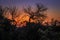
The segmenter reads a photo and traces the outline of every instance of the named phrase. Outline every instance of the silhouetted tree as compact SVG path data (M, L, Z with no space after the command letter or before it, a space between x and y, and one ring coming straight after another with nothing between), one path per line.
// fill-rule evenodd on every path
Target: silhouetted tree
M59 21L52 18L51 21L51 25L53 26L57 26L58 22Z
M30 23L30 19L37 19L39 23L40 22L45 20L44 19L47 17L44 13L45 10L46 12L47 8L46 8L42 5L36 4L36 9L37 9L34 13L31 8L32 7L24 8L24 11L30 15L30 17L29 21ZM41 18L42 20L40 20ZM40 19L39 20L39 18L40 18Z
M17 15L17 10L19 10L15 7L13 7L9 9L10 11L11 17L12 15L12 20L11 21L13 25L14 21L16 23L15 18L19 16L20 14ZM16 25L17 24L15 24L15 25Z

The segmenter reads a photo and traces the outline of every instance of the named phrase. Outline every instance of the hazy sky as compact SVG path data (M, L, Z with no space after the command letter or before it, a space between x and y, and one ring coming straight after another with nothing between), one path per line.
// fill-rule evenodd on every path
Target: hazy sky
M35 5L35 3L41 3L48 8L48 10L47 14L51 16L49 17L53 16L52 17L60 18L60 0L0 0L0 5L7 6L15 6L20 7L28 5Z

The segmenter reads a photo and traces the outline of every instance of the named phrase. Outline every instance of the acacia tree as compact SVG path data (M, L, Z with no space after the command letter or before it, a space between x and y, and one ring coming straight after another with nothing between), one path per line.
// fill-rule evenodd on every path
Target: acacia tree
M42 5L36 4L36 9L38 9L34 12L33 12L31 7L29 6L28 8L24 8L24 12L28 13L30 16L29 21L30 23L31 19L37 19L38 22L42 23L45 19L47 16L43 13L48 9L46 8ZM40 19L41 19L41 20L40 21Z
M12 17L12 20L14 20L15 16L16 18L17 8L15 7L11 8L10 9L10 13Z
M17 14L17 10L19 10L15 7L13 7L9 9L10 11L10 13L12 17L12 24L13 22L17 23L15 20L15 18L19 16L19 14ZM15 25L16 25L16 24L15 23Z

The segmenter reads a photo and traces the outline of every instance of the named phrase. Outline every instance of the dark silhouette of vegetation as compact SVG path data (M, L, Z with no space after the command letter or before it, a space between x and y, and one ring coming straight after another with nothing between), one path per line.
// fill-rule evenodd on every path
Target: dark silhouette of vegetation
M30 15L29 23L31 20L30 19L37 19L38 22L42 23L45 19L47 17L44 13L45 10L46 12L47 8L46 8L42 5L36 4L36 8L37 10L35 12L31 10L33 9L31 7L25 8L24 7L24 12L28 13Z
M11 22L13 19L15 22L14 18L16 18L12 16L14 15L15 17L16 9L14 8L12 8L12 10L9 8L8 7L4 8L1 6L0 7L0 40L60 40L60 25L57 26L57 23L60 23L59 21L52 19L51 25L50 26L47 22L46 24L48 25L45 26L40 23L43 21L38 20L38 22L39 23L30 22L31 20L29 18L29 22L25 21L26 23L26 27L24 27L24 26L20 28L21 27L17 28L16 25L12 25ZM31 11L31 8L24 9L24 11L28 13L30 16L30 18L34 19L37 19L35 18L33 17L36 16L37 18L38 19L40 17L41 18L42 16L43 20L44 21L46 17L45 13L44 15L44 11L45 11L48 9L46 8L42 5L40 6L39 4L35 5L37 6L37 8L36 12ZM10 10L11 11L12 19L12 20L9 19L3 16L5 15L2 15L6 12L8 11L6 10Z

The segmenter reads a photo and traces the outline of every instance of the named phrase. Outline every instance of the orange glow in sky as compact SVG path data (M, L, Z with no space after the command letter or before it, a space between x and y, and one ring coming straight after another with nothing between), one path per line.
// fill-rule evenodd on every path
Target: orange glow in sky
M16 17L14 18L17 23L18 26L21 26L26 24L25 21L29 21L29 15L23 12L23 10L20 11L19 9L17 13L18 15L19 13L18 17ZM50 22L52 18L54 18L60 20L60 17L56 16L57 15L53 13L56 13L51 10L49 10L45 13L47 13L47 17L43 23L48 22ZM8 11L5 16L6 17L9 19L12 19L12 16L11 16L9 11ZM36 20L31 19L31 22L36 22ZM34 11L34 10L33 9L33 11Z

